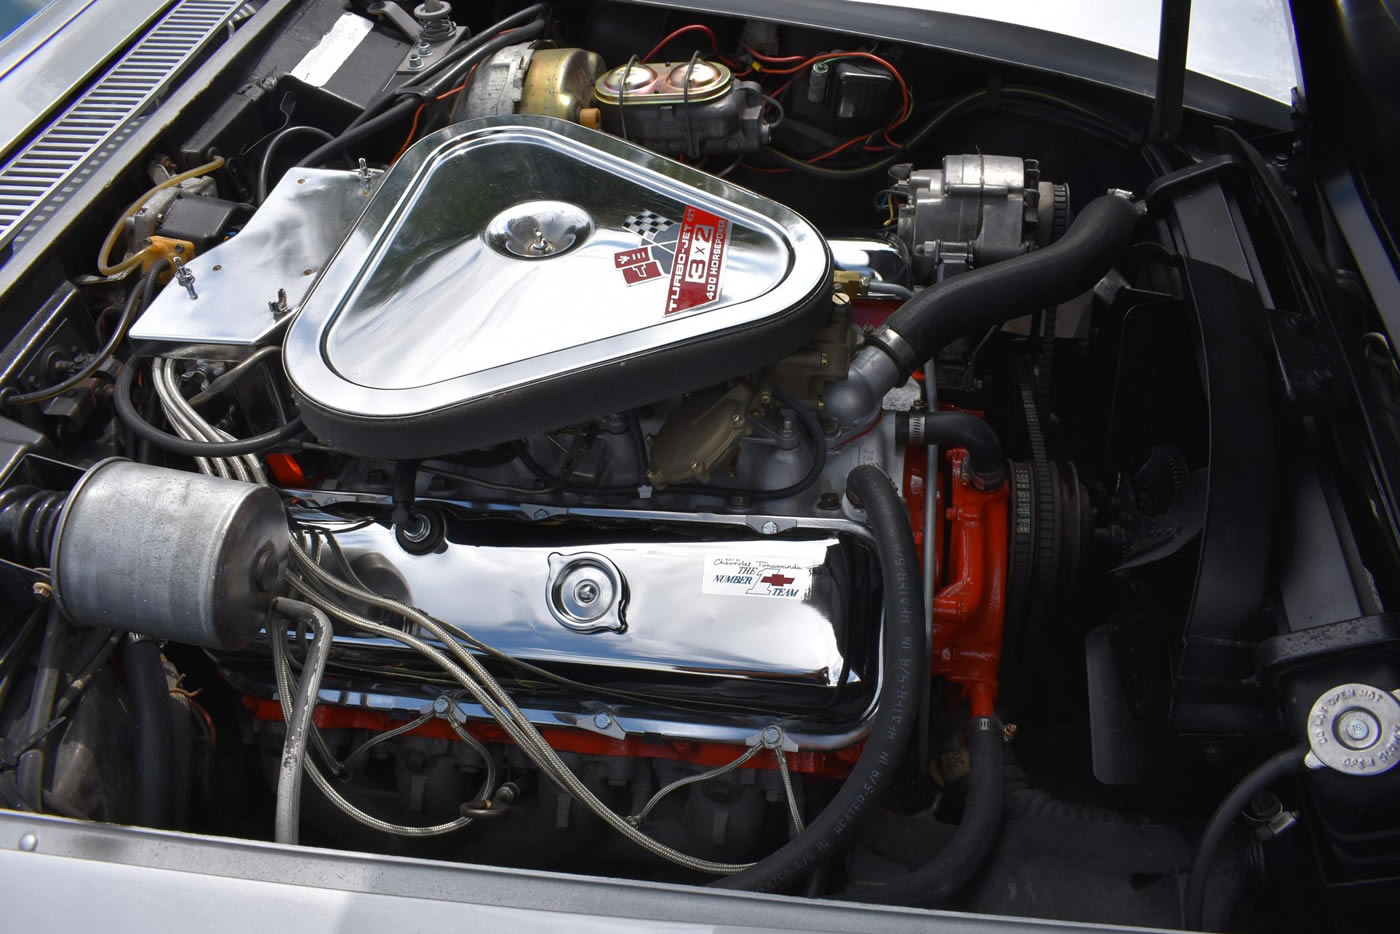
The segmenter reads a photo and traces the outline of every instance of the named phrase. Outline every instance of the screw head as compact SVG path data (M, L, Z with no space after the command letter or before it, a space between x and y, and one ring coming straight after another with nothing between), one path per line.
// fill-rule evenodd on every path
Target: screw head
M761 533L767 535L775 535L778 531L778 527L776 522L772 520L767 520L762 525L760 529Z
M612 724L612 718L607 712L599 712L593 719L595 727L601 730L609 728Z
M781 730L775 725L769 725L762 730L761 737L764 744L770 746L775 746L781 741Z
M44 581L35 581L32 588L32 593L35 598L41 602L45 602L51 599L53 595L53 591L51 585Z
M433 711L438 714L444 714L449 711L451 704L450 700L445 696L437 696L433 702Z
M38 839L36 835L32 833L26 833L19 839L19 850L27 852L32 852L36 850L38 845Z

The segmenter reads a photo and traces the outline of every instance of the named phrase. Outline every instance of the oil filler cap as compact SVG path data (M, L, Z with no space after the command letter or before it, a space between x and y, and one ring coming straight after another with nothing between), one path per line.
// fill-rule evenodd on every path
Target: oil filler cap
M1310 750L1305 757L1305 764L1312 769L1329 768L1348 775L1375 775L1388 771L1400 761L1400 701L1395 694L1373 686L1359 683L1348 683L1331 688L1320 696L1309 713L1307 727Z
M622 573L612 561L604 555L586 552L567 555L553 552L550 556L546 600L553 617L568 629L583 633L606 631L623 632L627 628L623 615L626 599L626 584Z

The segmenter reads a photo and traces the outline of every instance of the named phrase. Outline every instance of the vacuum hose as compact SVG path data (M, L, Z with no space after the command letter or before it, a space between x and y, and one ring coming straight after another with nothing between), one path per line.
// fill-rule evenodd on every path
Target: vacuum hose
M838 854L847 845L889 787L915 727L918 699L926 688L929 650L925 643L921 575L908 512L885 472L868 465L855 468L848 476L847 490L864 508L875 539L884 591L883 673L876 712L866 744L846 781L825 809L787 844L750 868L712 883L719 887L768 892L789 891Z

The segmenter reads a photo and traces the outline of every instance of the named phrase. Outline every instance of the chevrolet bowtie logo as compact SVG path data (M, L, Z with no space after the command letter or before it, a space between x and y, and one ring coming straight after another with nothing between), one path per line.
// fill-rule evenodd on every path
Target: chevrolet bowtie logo
M794 582L794 578L785 576L776 572L767 576L760 578L760 583L768 584L774 587L781 587Z

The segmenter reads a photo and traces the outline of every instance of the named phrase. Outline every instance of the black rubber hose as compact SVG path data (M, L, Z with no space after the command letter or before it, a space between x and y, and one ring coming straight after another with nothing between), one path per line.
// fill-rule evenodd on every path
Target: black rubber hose
M905 877L860 896L864 900L888 904L934 906L942 903L960 890L984 864L996 841L1002 813L1004 790L1004 734L1002 725L996 719L983 717L973 721L969 744L971 766L968 797L963 816L950 843L942 849L934 859Z
M348 128L335 138L319 147L299 162L298 166L316 166L332 155L374 135L408 117L424 102L435 100L440 89L436 85L399 100L382 113ZM516 32L498 37L481 45L472 54L462 57L449 73L484 60L506 45L528 41L544 32L543 20L519 28Z
M317 137L324 143L332 141L335 137L330 133L317 127L302 125L294 125L286 128L277 133L268 143L260 159L256 180L256 198L259 205L265 202L270 188L271 178L271 171L276 153L286 140L296 135L309 135Z
M368 138L406 118L416 110L420 102L417 98L411 97L399 101L381 114L350 129L314 150L299 162L298 166L315 166L349 146Z
M398 88L385 91L370 99L363 111L346 127L346 131L356 128L375 116L397 96L401 94L418 97L417 90L431 84L436 85L435 79L450 67L472 53L499 33L513 29L545 12L549 4L536 3L492 25L454 48Z
M60 679L62 657L68 630L67 620L55 601L49 603L45 633L39 655L29 708L26 715L23 737L37 737L49 725ZM26 806L36 811L42 810L45 754L40 743L37 748L30 748L20 754L17 767L17 783L19 793Z
M133 359L124 366L116 381L114 399L117 416L143 439L160 448L175 454L192 457L229 457L260 453L292 439L304 431L304 426L300 418L295 418L276 429L252 437L228 441L214 442L189 440L168 433L148 423L137 411L130 396L139 360Z
M135 774L141 776L136 789L134 822L141 826L164 828L169 825L173 792L174 763L173 758L174 730L169 687L159 645L152 639L129 635L123 649L122 662L132 709L132 719Z
M902 305L870 339L888 353L901 368L899 383L953 340L1073 298L1092 288L1111 268L1119 253L1125 248L1143 210L1142 205L1116 195L1104 195L1089 202L1058 241L1034 251L949 278L923 290Z
M921 569L911 531L909 513L886 474L875 466L858 466L848 474L847 489L862 504L875 541L882 574L885 631L882 643L882 674L877 707L865 746L845 782L822 812L785 845L750 868L712 883L718 887L777 893L793 889L845 849L890 786L914 731L919 696L926 689L929 653L925 641Z
M988 422L969 413L954 411L940 411L924 414L922 444L967 449L969 457L968 468L981 489L997 489L1005 479L1005 460L997 433Z
M1184 912L1186 929L1198 931L1203 929L1206 884L1219 847L1233 822L1256 795L1281 778L1302 772L1305 767L1304 758L1309 750L1305 744L1275 754L1249 773L1229 792L1210 818L1204 830L1190 873L1186 890Z

